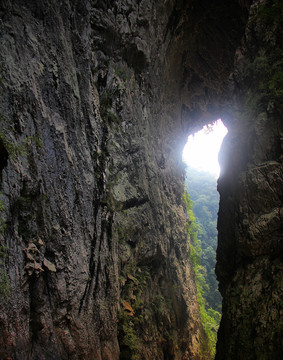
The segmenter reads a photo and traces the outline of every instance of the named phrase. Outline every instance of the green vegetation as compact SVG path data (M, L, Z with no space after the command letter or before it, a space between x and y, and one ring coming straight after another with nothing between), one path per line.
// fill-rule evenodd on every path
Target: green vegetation
M108 125L115 124L120 124L121 120L118 116L114 110L113 103L113 99L118 95L114 92L118 91L115 89L105 89L103 93L100 98L100 111L101 117Z
M197 298L199 306L202 325L209 339L211 350L211 356L214 357L215 353L217 334L221 316L220 312L221 302L221 297L217 290L217 283L214 271L215 265L215 253L217 242L216 222L218 205L218 196L217 198L215 179L206 173L200 173L194 170L190 169L189 175L187 179L187 185L195 200L195 207L196 211L193 211L194 204L190 196L186 190L183 197L187 208L188 213L187 232L189 236L190 246L190 259L194 270L197 288ZM197 211L199 217L195 216Z
M122 85L126 86L127 82L131 80L132 75L131 71L127 65L122 63L117 63L114 67L115 76L121 80L122 81Z
M141 356L143 346L148 346L148 342L154 343L163 341L177 348L177 333L173 327L169 329L163 325L165 320L167 322L173 309L171 299L159 293L155 293L157 288L150 288L154 293L150 295L147 290L151 281L151 277L148 266L143 265L139 266L133 261L125 265L120 277L121 296L120 309L118 316L118 328L119 332L118 336L121 353L120 354L120 360L140 360L144 357ZM151 301L148 300L151 295ZM145 341L145 332L147 339Z
M196 223L196 219L194 214L193 211L193 203L190 196L186 190L183 196L183 198L185 202L187 209L189 221L187 223L187 234L189 235L191 243L190 252L190 259L192 264L194 268L197 268L200 264L200 258L202 251L201 246L201 242L199 238L200 232L200 226Z
M280 115L283 110L283 52L282 48L283 32L283 24L282 20L283 14L283 4L281 0L268 0L258 6L258 11L252 20L258 24L254 26L259 29L257 36L258 36L258 51L253 55L247 68L247 79L246 83L250 85L250 96L247 97L247 106L253 110L263 107L264 111L268 105L273 107L271 108ZM260 89L260 94L254 100L254 91L251 89Z
M32 142L34 142L40 147L42 146L41 142L39 138L35 136L31 136L27 137L22 141L18 144L15 143L9 140L8 139L6 135L1 131L0 132L0 141L3 145L12 161L16 161L17 160L19 156L27 156L27 154Z
M257 108L259 106L265 109L267 105L267 102L272 101L276 109L282 109L283 93L283 52L278 49L271 55L266 52L266 50L261 48L257 55L251 63L247 67L249 83L255 87L259 87L260 93L258 97L254 100L252 96L247 98L251 104L252 110Z
M129 316L124 314L120 315L120 320L122 323L120 330L123 334L123 345L121 346L121 350L120 359L129 360L139 360L140 358L139 354L141 349L141 340L137 334L135 328L135 321L132 320Z
M221 312L221 297L218 288L218 284L215 273L216 254L217 242L217 217L219 202L219 196L216 190L216 179L208 173L204 172L200 172L188 167L186 177L186 185L191 197L193 204L193 211L198 227L199 225L198 238L200 239L201 247L200 261L202 266L204 266L206 270L206 280L209 287L209 291L205 293L205 299L209 306L216 311Z
M120 359L129 360L140 360L140 352L142 344L142 325L145 320L146 307L142 298L142 292L150 276L149 270L146 266L142 267L139 267L133 262L124 269L120 278L120 284L122 289L121 300L121 307L119 313L119 341L121 350Z
M268 27L272 27L276 30L277 30L279 36L283 36L283 26L282 22L283 12L283 4L281 0L268 0L264 3L259 5L257 17L260 18L264 25Z

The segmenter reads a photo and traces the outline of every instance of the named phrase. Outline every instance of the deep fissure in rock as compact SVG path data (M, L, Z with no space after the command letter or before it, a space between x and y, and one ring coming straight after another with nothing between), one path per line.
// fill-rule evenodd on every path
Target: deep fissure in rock
M15 160L5 153L1 161L2 180L0 185L1 220L7 224L0 243L8 247L6 259L1 259L1 270L9 275L12 295L0 301L0 357L63 359L119 360L121 349L132 358L157 359L208 359L210 350L200 322L193 271L189 259L190 248L187 241L183 195L184 172L181 156L186 134L195 132L210 121L222 118L229 131L221 159L223 172L217 184L221 195L218 228L217 273L223 298L223 313L216 358L237 360L243 356L248 360L261 356L277 359L281 353L280 312L282 213L282 159L280 138L282 133L280 85L282 36L280 17L282 6L280 1L268 0L259 4L255 1L179 1L153 2L148 0L107 2L69 0L40 2L16 0L1 1L0 56L1 71L0 124L15 147L30 136L40 139L40 147L32 142Z

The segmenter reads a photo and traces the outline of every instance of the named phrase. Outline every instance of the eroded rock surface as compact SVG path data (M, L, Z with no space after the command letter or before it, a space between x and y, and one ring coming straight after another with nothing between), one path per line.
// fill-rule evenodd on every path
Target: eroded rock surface
M282 118L282 25L279 20L282 15L283 7L279 1L254 2L250 10L250 15L242 45L236 52L235 69L231 77L231 106L228 124L229 134L223 144L221 159L223 167L223 173L219 180L220 204L218 228L219 232L219 241L217 257L217 273L223 298L223 316L219 333L216 359L280 359L282 355L282 302L281 298L283 289L282 274L282 232L283 228L282 215L283 191L282 140L283 123Z
M3 268L9 276L11 289L9 297L1 300L0 327L0 343L1 357L9 356L16 359L93 359L97 360L136 359L205 359L210 355L200 321L193 273L189 260L189 244L185 230L186 219L183 201L183 169L181 155L187 134L222 116L232 133L227 142L234 156L219 185L221 196L220 238L218 274L224 297L224 316L219 354L233 344L240 344L224 326L241 326L239 305L233 313L235 302L228 287L239 289L238 279L248 272L243 294L262 293L257 281L258 268L276 272L278 259L271 266L263 252L272 248L276 255L280 238L281 210L277 211L281 196L273 185L268 187L268 181L280 185L280 158L277 138L282 124L279 120L271 120L264 114L247 132L247 125L238 126L227 108L231 100L227 85L236 49L243 34L249 5L249 1L213 1L85 1L67 0L63 1L3 0L0 5L1 126L0 141L1 199L4 208L0 216L7 225L0 243L8 248ZM247 148L248 158L243 157L246 148L239 145L239 139L246 145L249 134L256 134L256 141ZM255 299L240 294L244 314ZM278 238L268 238L268 244L262 244L262 237L268 235L266 224ZM272 198L273 204L266 208L260 192ZM261 285L265 292L277 287L269 280ZM254 203L264 208L261 213L249 211ZM268 319L264 318L263 323L277 317L277 310L273 310ZM242 259L257 258L241 267ZM226 258L230 248L235 258ZM242 229L252 235L247 238ZM236 68L240 75L241 62ZM239 222L234 214L241 214Z

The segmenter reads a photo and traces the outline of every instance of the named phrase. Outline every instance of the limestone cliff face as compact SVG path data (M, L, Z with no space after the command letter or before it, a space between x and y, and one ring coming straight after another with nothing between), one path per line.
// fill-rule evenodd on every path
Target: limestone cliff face
M282 141L283 124L282 117L282 40L283 30L281 21L283 10L282 2L277 1L256 2L251 6L249 19L241 47L237 50L235 58L235 68L230 78L231 82L230 92L232 101L228 106L226 120L229 132L224 142L221 155L223 173L219 180L220 204L218 228L219 232L219 241L217 257L217 273L223 298L223 317L219 333L216 359L280 359L282 355L282 288L282 233L283 227L282 216L283 190Z
M225 5L222 1L125 1L44 1L3 0L0 6L1 127L0 140L1 200L3 207L0 218L7 224L0 245L8 247L1 271L8 272L11 294L0 302L0 357L9 356L16 359L203 359L209 356L205 337L200 323L193 272L189 260L189 244L185 230L185 214L183 200L183 169L181 154L187 135L205 124L222 116L231 132L227 147L244 150L238 139L249 145L246 151L234 157L230 167L224 164L225 172L219 184L221 199L219 230L218 274L224 298L224 316L219 345L220 353L237 342L231 328L239 322L239 312L228 317L234 303L231 286L247 270L245 294L249 292L257 278L257 263L245 261L253 258L275 274L263 254L266 248L276 252L280 237L276 212L281 198L277 188L254 179L270 177L280 187L278 133L282 132L280 120L274 114L268 126L266 114L256 125L239 125L233 116L246 89L243 80L231 108L227 84L233 65L234 54L243 34L250 1L231 1ZM256 239L263 232L258 227L267 223L276 228L273 238L258 251L259 240L253 241L246 247L247 238L243 232L244 223L253 226ZM253 195L259 191L275 201L265 212L257 210L252 201L265 208L265 202ZM241 61L234 74L241 76ZM249 134L254 134L254 143L247 142ZM266 294L273 285L268 277ZM252 52L253 38L246 49ZM230 248L235 258L227 257Z
M186 139L181 118L182 88L187 86L188 76L195 76L196 83L203 81L190 70L184 78L184 63L191 56L183 45L189 40L194 46L202 32L198 21L204 21L201 16L204 6L196 9L199 18L189 17L189 5L174 2L130 1L61 1L1 1L1 159L1 200L5 208L1 214L7 227L0 243L8 247L5 268L10 280L11 292L6 300L1 299L1 357L8 356L18 359L163 359L200 358L205 337L200 323L194 279L189 260L189 246L185 229L185 215L182 198L183 191L181 151ZM197 36L192 33L191 26L199 29ZM188 16L193 22L184 21Z

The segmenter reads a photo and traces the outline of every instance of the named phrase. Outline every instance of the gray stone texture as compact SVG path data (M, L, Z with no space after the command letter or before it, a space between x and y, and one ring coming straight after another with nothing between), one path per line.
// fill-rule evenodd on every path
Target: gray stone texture
M282 235L282 164L280 136L283 132L281 119L271 111L272 103L246 123L237 117L247 95L257 93L258 83L249 88L243 73L252 59L239 49L247 20L250 1L178 1L122 0L112 1L64 0L60 1L2 0L0 6L0 66L1 82L0 111L0 197L4 207L1 217L7 225L0 244L7 246L7 255L1 267L10 277L11 295L0 300L0 358L9 356L15 359L91 359L96 360L139 359L206 359L210 357L206 337L201 326L194 277L189 258L189 242L185 230L186 217L183 200L183 178L182 149L188 135L221 116L229 129L222 156L223 173L219 181L220 196L219 243L217 272L224 301L224 314L219 337L217 359L265 359L255 356L255 348L263 338L270 354L275 354L273 344L277 344L279 311L280 261L278 257ZM243 48L247 52L258 52L247 26ZM273 330L267 337L263 329ZM250 345L241 346L249 338Z

